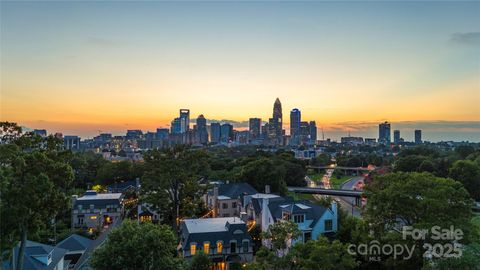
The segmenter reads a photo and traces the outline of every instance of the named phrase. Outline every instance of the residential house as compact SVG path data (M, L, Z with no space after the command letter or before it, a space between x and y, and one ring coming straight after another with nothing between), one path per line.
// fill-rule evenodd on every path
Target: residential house
M130 191L134 192L139 190L140 188L140 181L138 177L137 179L133 180L120 182L111 184L112 185L107 186L107 189L108 193L124 193L124 194Z
M98 193L92 190L88 190L82 197L72 196L72 228L85 228L91 230L97 230L114 222L122 217L124 211L123 198L124 197L122 193Z
M300 236L292 241L292 245L297 242L305 242L311 239L316 240L320 235L329 236L337 231L338 226L337 221L338 217L337 212L337 205L335 201L333 201L329 208L319 205L307 200L295 201L287 199L285 200L276 200L269 202L269 199L263 199L262 214L262 231L267 232L269 225L286 220L290 220L297 224L301 232ZM263 244L269 248L270 244L268 241L264 241Z
M248 195L252 195L258 193L252 186L247 183L228 183L226 184L221 184L215 185L212 189L208 191L205 197L205 202L209 208L213 210L213 217L232 217L236 216L239 217L242 210L243 204L243 198Z
M67 252L67 250L61 248L43 244L36 242L27 240L24 253L23 270L63 270L67 269L64 261L64 257ZM17 260L20 247L20 241L13 249L11 260L3 261L3 269L8 270L15 269L15 264Z
M203 252L209 256L212 262L211 269L216 270L228 270L231 262L249 262L253 260L253 251L252 240L247 231L247 227L244 221L237 217L227 217L224 218L187 219L182 222L181 227L181 240L178 251L181 256L190 261L193 256L199 252Z
M246 214L241 218L248 223L247 224L253 225L257 225L261 226L262 222L262 214L263 200L268 198L269 202L278 201L285 201L286 199L278 195L266 193L256 193L258 194L248 195L244 197L244 209Z
M93 243L93 240L87 238L77 234L73 234L57 244L57 247L67 250L66 254L64 255L65 265L65 269L73 269L77 263L79 259Z

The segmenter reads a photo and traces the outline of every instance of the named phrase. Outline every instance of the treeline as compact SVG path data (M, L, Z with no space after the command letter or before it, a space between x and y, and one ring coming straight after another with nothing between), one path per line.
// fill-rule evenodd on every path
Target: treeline
M472 146L466 145L457 146L454 151L442 151L435 148L425 146L421 146L401 151L397 157L393 165L393 170L399 172L428 172L440 177L448 177L462 183L473 199L480 201L480 149L476 149Z

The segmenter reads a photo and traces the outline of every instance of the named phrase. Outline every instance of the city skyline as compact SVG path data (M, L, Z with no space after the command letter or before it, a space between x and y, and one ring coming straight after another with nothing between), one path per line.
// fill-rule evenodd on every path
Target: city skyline
M407 2L331 3L327 2L281 3L256 2L242 3L163 3L156 2L128 3L113 2L63 3L1 2L1 68L2 72L0 117L1 121L13 121L30 128L40 128L88 137L98 136L98 131L117 133L130 129L152 130L169 125L178 108L190 108L193 120L202 113L208 119L227 119L246 128L250 117L259 117L266 122L271 115L271 101L277 97L282 100L284 111L283 127L288 130L290 109L300 108L303 118L315 121L328 137L339 139L349 133L374 138L377 124L384 121L401 124L402 135L409 140L413 139L413 130L422 129L426 140L461 140L480 141L480 112L477 105L480 99L479 69L480 23L478 2Z

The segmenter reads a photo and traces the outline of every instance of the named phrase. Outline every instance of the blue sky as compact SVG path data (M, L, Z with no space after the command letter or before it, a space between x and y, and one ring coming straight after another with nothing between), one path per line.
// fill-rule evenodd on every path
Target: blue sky
M480 120L480 2L169 2L1 2L1 53L2 83L1 118L34 127L43 125L60 131L91 135L102 125L117 130L135 127L149 129L167 125L181 107L188 107L197 114L203 113L208 118L240 121L257 116L266 119L271 113L271 106L277 96L282 100L285 115L294 107L301 108L303 116L333 130L342 122L377 122L385 119L394 122L474 121L470 131L458 131L458 138L480 139L474 122ZM441 138L456 139L449 133Z

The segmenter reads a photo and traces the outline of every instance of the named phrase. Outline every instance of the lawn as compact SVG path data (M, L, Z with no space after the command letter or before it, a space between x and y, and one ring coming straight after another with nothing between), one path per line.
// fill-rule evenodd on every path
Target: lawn
M341 185L348 180L354 177L355 176L342 176L339 178L338 179L335 175L333 176L332 176L330 180L331 184L332 185L334 189L340 189Z
M340 186L346 181L354 177L355 176L341 176L341 177L337 179L338 178L334 175L333 175L330 180L333 188L336 189L340 189ZM321 180L324 174L323 173L321 174L315 173L317 174L308 174L309 178L315 181Z

